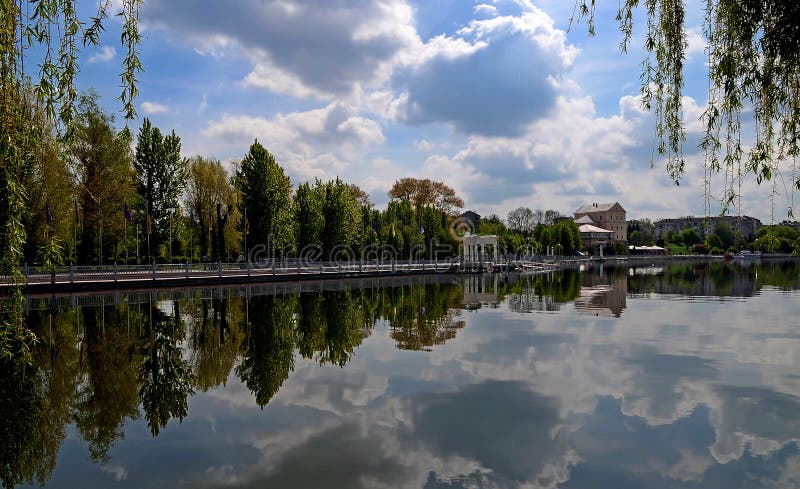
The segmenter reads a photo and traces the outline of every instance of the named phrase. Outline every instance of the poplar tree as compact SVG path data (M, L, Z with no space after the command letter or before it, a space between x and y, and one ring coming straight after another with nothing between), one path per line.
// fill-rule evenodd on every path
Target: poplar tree
M158 246L166 241L169 230L171 216L178 204L178 198L185 186L189 173L188 162L180 156L181 143L174 131L165 136L145 118L137 139L134 167L136 171L137 191L141 200L139 206L149 218L152 225L146 224L146 232L153 229L150 237L151 255L158 250Z
M248 248L262 244L269 247L271 252L275 251L279 252L294 244L292 220L292 189L290 180L283 169L276 161L273 155L256 140L250 147L249 151L242 161L235 175L234 184L241 196L239 207L242 216L247 216L247 222L243 225Z
M299 251L311 246L322 247L322 235L324 231L325 225L323 213L323 199L324 195L320 195L319 188L320 183L318 179L313 187L307 182L300 185L295 194L295 222L297 226L297 244Z
M336 247L341 245L351 247L358 243L361 214L361 208L356 197L349 186L338 178L323 185L324 197L322 208L324 219L324 230L322 234L323 250L326 257L333 260L332 252Z

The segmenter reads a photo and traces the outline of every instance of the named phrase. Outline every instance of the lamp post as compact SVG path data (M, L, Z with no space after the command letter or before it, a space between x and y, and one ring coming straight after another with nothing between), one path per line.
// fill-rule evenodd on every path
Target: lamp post
M135 223L136 229L136 262L138 266L140 263L140 252L139 247L140 249L139 228L139 219L137 219ZM140 212L136 210L137 216L140 216Z
M95 196L88 188L84 183L80 183L81 187L85 190L86 194L96 203L100 214L100 226L99 230L100 232L99 237L100 243L98 257L99 255L99 266L102 267L103 263L103 222L103 210L101 200L100 198Z

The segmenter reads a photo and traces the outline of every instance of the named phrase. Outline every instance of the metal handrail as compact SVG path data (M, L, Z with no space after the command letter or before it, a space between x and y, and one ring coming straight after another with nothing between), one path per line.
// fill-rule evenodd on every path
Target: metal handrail
M217 278L252 276L308 276L381 274L411 272L442 272L455 269L461 264L457 257L437 260L425 259L408 259L402 260L386 259L326 261L308 261L300 259L274 259L257 263L225 263L221 262L153 264L143 265L72 265L56 267L53 272L44 270L40 267L24 266L22 272L27 284L83 283L100 282L118 282L153 279L219 277ZM0 285L11 285L10 277L0 276Z

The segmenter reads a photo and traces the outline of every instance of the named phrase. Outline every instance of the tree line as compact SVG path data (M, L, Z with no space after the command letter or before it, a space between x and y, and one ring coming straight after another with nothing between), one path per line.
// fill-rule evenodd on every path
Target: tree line
M310 258L322 259L375 255L381 247L392 247L396 258L431 258L445 249L450 256L458 251L458 239L448 230L455 213L464 203L448 185L427 179L405 178L397 181L388 194L391 200L385 210L376 209L365 191L338 178L301 183L296 189L274 156L256 140L230 173L219 160L200 156L181 157L181 138L172 131L165 133L145 118L135 138L128 129L116 130L113 116L101 110L95 94L91 93L80 97L72 139L65 144L43 118L38 153L24 162L25 187L32 189L19 213L24 231L22 263L52 267L64 264L89 265L95 264L241 260L261 244L260 257L295 257L304 251Z
M753 236L746 236L726 222L719 222L715 224L713 230L704 237L692 226L679 231L668 231L658 238L655 237L655 225L647 219L628 225L628 241L633 246L656 245L667 248L672 254L722 254L726 252L737 252L745 250L773 253L777 252L797 255L800 251L800 230L793 226L786 224L773 224L760 227Z
M498 236L498 245L504 253L516 253L570 255L581 249L580 233L577 226L572 219L565 216L558 211L553 209L543 210L539 209L533 210L526 207L520 207L509 212L505 221L496 215L491 215L486 218L481 219L478 228L478 234L492 234Z

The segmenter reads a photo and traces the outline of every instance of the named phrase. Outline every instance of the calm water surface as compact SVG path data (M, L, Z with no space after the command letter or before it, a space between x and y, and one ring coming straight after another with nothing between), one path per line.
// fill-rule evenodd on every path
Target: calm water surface
M34 365L24 368L3 364L0 380L0 476L5 486L160 488L552 488L794 488L800 486L800 269L797 262L674 264L668 267L600 268L542 276L428 277L416 280L304 284L302 293L291 287L232 288L29 298L29 324L39 336Z

